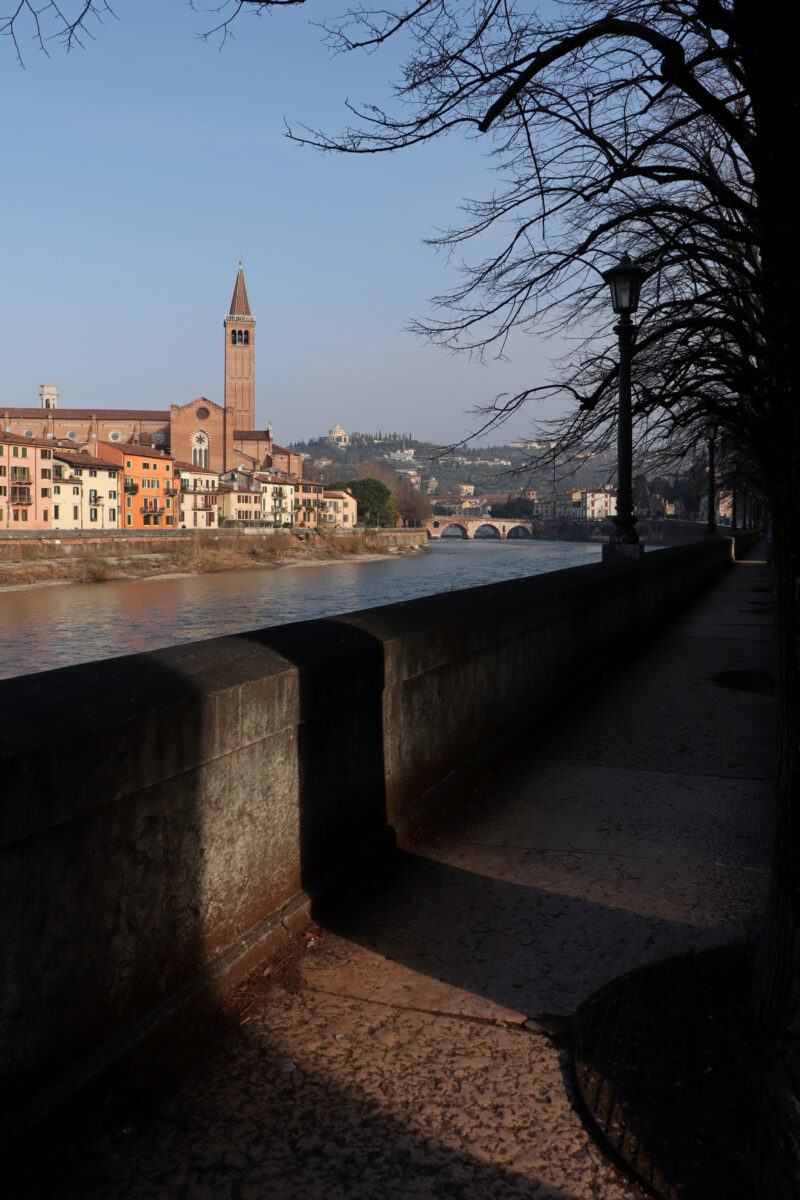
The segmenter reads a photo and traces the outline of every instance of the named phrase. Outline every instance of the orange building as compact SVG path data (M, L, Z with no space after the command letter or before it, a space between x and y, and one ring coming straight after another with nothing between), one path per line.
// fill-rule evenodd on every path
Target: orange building
M135 445L120 446L102 442L97 449L107 461L119 464L123 478L123 499L121 503L123 518L119 525L120 529L139 529L177 526L180 522L175 518L179 513L179 485L172 457L164 452Z
M255 319L251 314L242 267L239 263L230 309L224 319L224 398L222 406L204 397L163 409L59 409L57 386L41 386L39 407L0 407L0 432L32 439L64 439L96 455L98 443L145 447L152 453L163 451L180 461L219 472L241 466L248 468L275 468L299 476L301 472L301 456L274 444L271 424L264 430L255 430Z

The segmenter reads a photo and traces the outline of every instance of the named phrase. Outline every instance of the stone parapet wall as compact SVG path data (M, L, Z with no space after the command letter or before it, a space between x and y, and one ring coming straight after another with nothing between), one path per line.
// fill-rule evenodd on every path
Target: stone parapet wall
M388 843L437 786L479 750L586 684L586 669L606 663L719 575L731 560L731 541L723 538L650 553L639 566L600 564L434 596L330 619L299 623L1 681L0 936L0 1035L5 1091L17 1099L12 1131L30 1123L205 987L236 980L264 951L290 911L352 872L353 864Z

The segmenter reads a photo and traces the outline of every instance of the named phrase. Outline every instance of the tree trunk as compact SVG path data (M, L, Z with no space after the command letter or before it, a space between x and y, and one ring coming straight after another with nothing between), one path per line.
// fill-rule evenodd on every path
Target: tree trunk
M796 191L787 185L785 175L788 148L797 144L800 131L796 50L780 16L765 19L763 7L754 0L736 0L735 13L756 124L755 182L762 227L765 326L767 330L765 396L756 452L769 487L774 529L777 640L778 764L776 796L776 833L771 894L766 926L757 953L753 1001L761 1050L759 1122L754 1155L756 1194L776 1200L795 1200L800 1193L800 795L800 642L798 638L798 590L800 586L800 392L796 341L800 318L800 235Z

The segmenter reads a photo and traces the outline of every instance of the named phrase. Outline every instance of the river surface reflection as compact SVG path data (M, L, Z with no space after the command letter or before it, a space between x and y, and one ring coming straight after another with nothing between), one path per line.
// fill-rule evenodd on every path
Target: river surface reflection
M427 554L365 562L354 559L325 565L256 569L208 575L38 587L0 592L0 678L46 670L51 668L289 622L342 613L423 596L600 561L601 545L538 541L464 541L455 539L432 543Z

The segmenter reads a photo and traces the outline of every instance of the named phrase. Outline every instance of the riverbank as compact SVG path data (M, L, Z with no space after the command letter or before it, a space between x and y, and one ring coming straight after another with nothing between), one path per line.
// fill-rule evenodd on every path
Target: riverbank
M405 544L390 545L383 534L316 535L308 542L288 533L261 535L230 533L221 538L217 535L199 534L181 544L137 553L135 547L110 544L72 545L69 554L57 557L37 543L18 546L14 557L0 562L0 590L66 583L86 583L214 573L252 568L313 565L350 560L368 561L423 552L427 548L408 539Z

